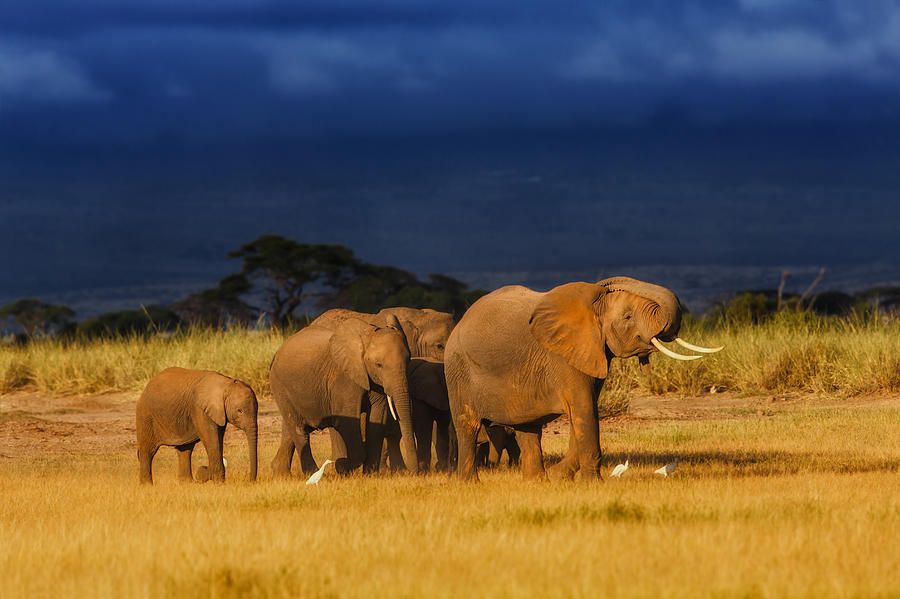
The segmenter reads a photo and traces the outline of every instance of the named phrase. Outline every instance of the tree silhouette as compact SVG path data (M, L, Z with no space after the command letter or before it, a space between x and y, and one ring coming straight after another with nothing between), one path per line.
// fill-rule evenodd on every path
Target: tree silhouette
M340 245L322 244L306 244L275 235L263 235L229 254L229 258L237 258L243 261L242 274L248 282L261 284L264 301L263 309L268 313L274 323L285 326L298 308L305 302L313 299L322 300L347 286L357 274L360 264L350 249Z
M61 327L76 313L67 306L46 303L36 298L24 298L0 308L0 320L12 318L21 326L29 337L48 335L53 328Z

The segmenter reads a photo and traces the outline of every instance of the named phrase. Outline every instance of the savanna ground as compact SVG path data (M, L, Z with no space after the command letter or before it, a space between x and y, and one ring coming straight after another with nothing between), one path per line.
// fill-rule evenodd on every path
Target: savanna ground
M744 396L733 393L661 396L634 392L628 414L601 422L605 470L629 457L632 468L619 481L529 482L507 468L481 473L481 482L469 485L444 475L337 478L330 469L319 487L306 487L301 479L273 480L267 464L275 452L281 422L270 398L261 400L260 481L248 483L246 446L239 430L227 433L228 479L224 485L176 483L174 451L163 448L156 458L154 487L139 487L133 441L135 392L56 397L40 392L15 391L0 398L0 597L271 597L275 596L406 597L574 597L897 597L900 590L900 395L889 393L843 397L793 393ZM550 425L543 440L549 463L558 460L567 445L567 426ZM668 480L652 474L653 470L677 456L682 462ZM313 435L314 454L320 462L328 455L327 435ZM194 467L207 461L198 444Z

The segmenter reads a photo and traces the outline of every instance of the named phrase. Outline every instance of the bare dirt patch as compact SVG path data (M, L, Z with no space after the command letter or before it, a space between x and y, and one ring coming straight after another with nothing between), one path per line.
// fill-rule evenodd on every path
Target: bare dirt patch
M134 414L138 393L115 393L89 396L55 397L39 393L19 392L0 396L0 458L47 457L70 454L128 452L134 451L135 435ZM603 421L602 428L607 432L629 427L638 427L661 421L733 419L769 416L786 410L831 407L900 405L900 394L867 396L843 399L803 395L774 395L745 397L730 393L718 393L686 398L648 395L632 397L630 410L627 415ZM275 441L280 437L281 420L273 400L261 400L259 414L260 442ZM545 426L545 434L568 434L569 426L564 417ZM225 445L243 443L243 434L229 426Z

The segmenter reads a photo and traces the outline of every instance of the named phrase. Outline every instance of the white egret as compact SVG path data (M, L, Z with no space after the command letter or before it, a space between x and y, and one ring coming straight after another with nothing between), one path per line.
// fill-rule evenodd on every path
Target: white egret
M334 462L328 458L317 471L310 476L306 482L306 485L317 485L324 475L324 471L327 465Z
M620 478L623 473L629 468L629 462L627 458L624 464L620 463L614 468L610 475L610 477Z
M654 474L659 474L665 477L672 473L676 470L679 460L676 456L674 462L668 464L656 470Z

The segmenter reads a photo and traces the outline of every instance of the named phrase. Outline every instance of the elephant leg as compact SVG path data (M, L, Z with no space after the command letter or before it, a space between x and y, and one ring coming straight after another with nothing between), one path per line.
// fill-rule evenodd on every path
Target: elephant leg
M436 458L436 470L442 472L448 471L450 467L449 460L450 441L449 434L450 430L449 413L438 415L436 422L434 446Z
M460 479L477 481L476 460L476 445L481 424L479 420L468 414L454 415L454 426L456 430L458 449L457 471Z
M520 442L522 457L522 467L523 473L526 478L545 479L546 475L544 468L541 444L542 428L540 425L529 425L516 429L516 435Z
M200 438L207 452L209 467L209 474L210 480L215 481L224 482L225 478L225 472L223 460L223 446L222 442L224 435L225 427L219 427L210 421L209 423L201 423L196 427L198 431Z
M385 446L382 458L383 463L389 463L392 472L397 472L407 470L404 462L400 443L401 433L398 422L388 422L386 426Z
M140 469L140 483L152 484L152 462L159 448L157 445L145 444L141 444L138 450L138 457Z
M373 392L369 392L370 403L369 416L366 429L364 472L371 473L379 470L387 425L387 402L385 395Z
M188 482L193 481L192 470L191 466L192 452L196 443L191 443L178 446L176 448L178 455L178 478L179 480Z
M358 416L353 418L341 418L336 421L332 437L332 446L337 455L341 456L339 460L335 460L336 470L341 474L347 474L363 465L366 458L361 429ZM366 433L368 439L372 433L371 427L367 426Z
M570 427L569 443L567 452L564 458L550 469L551 477L567 480L572 480L579 468L578 447L575 435L571 425Z
M507 433L504 427L495 425L487 427L487 433L489 441L489 446L487 460L488 467L494 468L500 465L501 458L505 443Z
M301 417L295 424L291 425L288 431L293 445L297 452L300 459L302 472L308 476L318 470L318 466L313 458L310 445L310 430ZM283 438L282 445L287 447L287 440ZM290 467L288 463L287 474L290 475Z
M578 467L582 478L589 478L602 479L600 470L601 456L599 441L599 429L597 409L597 404L588 393L581 401L576 401L572 407L572 432L577 444Z
M517 467L519 464L521 451L517 439L515 430L508 432L506 446L509 465L511 467Z
M352 469L350 462L350 458L348 449L343 437L336 428L330 428L329 433L331 444L331 459L334 463L336 472L343 475L349 473Z
M416 440L416 451L418 464L420 471L428 472L430 469L432 454L432 441L434 422L433 416L425 410L417 410L416 418L413 423Z
M281 442L276 454L271 463L272 468L275 476L284 477L289 477L291 474L292 461L294 453L295 447L291 432L292 425L288 422L286 418L282 418L282 429Z
M448 466L449 470L453 471L457 470L459 449L458 448L458 438L453 420L451 415L448 424L448 439L449 443L448 450Z

